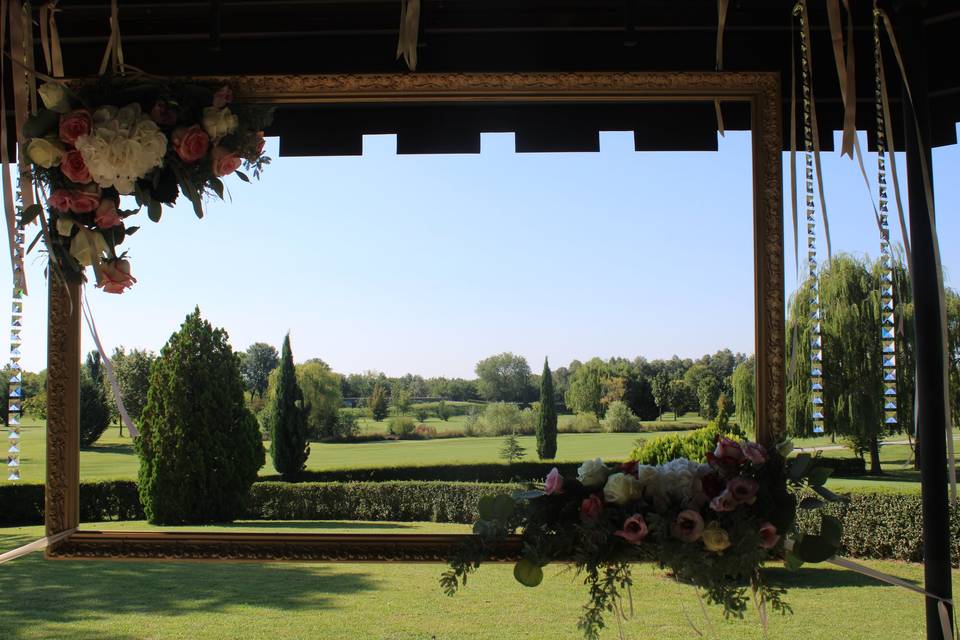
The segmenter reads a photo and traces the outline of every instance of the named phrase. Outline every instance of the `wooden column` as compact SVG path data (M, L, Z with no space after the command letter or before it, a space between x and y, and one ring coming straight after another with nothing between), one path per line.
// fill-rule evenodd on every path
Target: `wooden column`
M947 493L945 351L941 293L942 285L937 253L934 222L928 212L933 188L931 174L929 194L923 180L923 162L932 173L932 156L930 146L930 122L927 83L927 62L923 34L922 10L919 3L905 3L898 15L897 34L913 99L903 90L904 125L908 181L909 210L915 325L915 345L918 454L921 470L924 565L925 590L946 600L952 597L949 509ZM929 596L926 600L926 631L928 640L941 640L943 636L938 600ZM952 608L948 606L947 610L952 619Z
M48 281L47 432L45 510L46 535L52 535L79 526L79 414L81 330L80 285L76 283L65 283L58 271L50 266Z

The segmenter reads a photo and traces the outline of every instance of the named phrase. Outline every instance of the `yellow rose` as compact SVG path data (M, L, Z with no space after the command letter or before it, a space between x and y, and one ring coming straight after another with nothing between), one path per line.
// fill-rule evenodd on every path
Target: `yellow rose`
M238 119L236 115L232 114L228 108L217 109L216 107L206 107L203 112L202 126L212 140L218 140L224 136L234 132L238 126Z
M47 169L59 165L62 156L64 151L62 144L54 138L33 138L28 144L25 152L29 160L33 163L39 166Z
M709 551L718 553L723 551L731 546L731 542L728 533L720 527L718 522L714 521L709 524L702 533L702 538L705 548Z
M93 265L95 257L102 256L104 252L108 251L108 246L104 238L100 233L81 230L81 232L71 239L70 255L74 257L82 266L89 266Z
M38 90L43 103L47 109L61 113L67 113L70 109L65 88L61 83L55 82L48 82L40 86Z

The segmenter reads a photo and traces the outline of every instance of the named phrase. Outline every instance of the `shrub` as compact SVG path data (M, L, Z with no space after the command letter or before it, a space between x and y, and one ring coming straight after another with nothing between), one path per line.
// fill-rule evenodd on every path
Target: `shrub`
M485 435L500 436L514 433L522 427L521 412L516 405L503 402L489 403L483 412L481 420L482 426L481 430Z
M387 417L389 410L386 390L378 381L374 386L367 402L370 415L375 421L379 422L383 420Z
M416 408L415 414L417 421L421 422L426 422L429 417L428 411L424 408Z
M341 409L338 413L337 418L337 425L338 439L342 440L354 438L358 435L360 429L357 416L355 412L348 410Z
M526 451L520 444L516 434L511 433L504 438L504 442L499 452L499 457L504 460L509 464L513 464L514 461L522 459L525 455Z
M437 431L435 427L429 425L423 424L417 424L414 430L414 435L420 438L425 439L431 439L437 437Z
M519 425L516 431L518 435L536 435L539 419L539 403L534 403L534 407L529 407L520 411L520 420Z
M568 428L571 432L578 433L589 433L601 431L601 425L595 414L591 412L582 412L576 414L574 418L570 423Z
M635 432L640 431L640 420L630 409L627 404L621 401L615 401L609 404L605 418L602 423L603 429L608 432Z
M451 410L447 405L445 401L441 400L437 404L435 411L436 415L440 420L444 421L448 421L451 414Z
M154 523L173 524L232 520L241 512L242 502L264 461L264 451L256 420L245 406L243 384L240 377L238 357L232 351L225 331L214 328L201 318L197 308L166 344L151 371L148 398L142 417L140 435L134 443L140 457L139 492L147 518Z
M415 428L415 422L412 418L405 416L393 416L388 423L388 432L392 435L400 437L408 436L414 432Z
M481 414L480 408L477 406L471 406L467 414L464 424L463 432L466 437L472 437L481 435L482 430L482 426L480 418Z
M677 434L672 434L661 436L645 441L640 441L630 456L632 460L636 460L642 464L662 464L679 457L683 457L696 461L703 461L707 453L713 451L718 437L724 435L741 438L746 437L736 425L731 425L724 430L709 422L707 426L685 435Z

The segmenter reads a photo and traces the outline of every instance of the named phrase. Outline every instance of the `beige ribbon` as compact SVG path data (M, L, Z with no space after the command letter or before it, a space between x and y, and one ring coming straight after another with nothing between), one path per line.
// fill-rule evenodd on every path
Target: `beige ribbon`
M807 44L806 51L808 74L808 80L810 84L811 118L812 137L815 169L818 186L818 192L824 226L824 235L826 240L828 261L832 260L832 252L828 218L823 185L818 123L813 87L812 42L810 35L808 11L806 1L801 0L800 4L803 14L802 26Z
M111 13L110 20L111 30L106 49L103 55L99 71L99 75L105 75L109 64L114 73L125 74L125 69L124 58L122 49L118 5L118 0L111 0Z
M718 24L716 44L716 71L720 72L723 68L723 52L724 36L729 0L717 0L718 20ZM725 126L723 118L719 99L715 99L714 104L717 123L718 131L721 136L725 137Z
M397 51L395 55L397 59L403 58L409 70L415 71L417 66L417 54L420 14L420 0L401 0L401 13Z
M120 388L112 364L103 347L101 341L86 294L85 288L82 295L81 308L86 323L102 361L114 398L123 425L126 426L131 437L136 438L139 434L125 407Z
M47 536L17 548L6 552L0 555L0 564L8 562L29 554L30 553L43 550L65 539L77 531L77 528L72 528L51 536Z
M35 203L31 163L24 152L28 141L23 137L22 128L28 117L28 111L36 112L36 81L32 74L27 72L27 67L32 64L33 36L29 3L19 7L16 2L10 4L10 14L11 60L22 61L22 64L12 68L13 76L12 84L18 144L18 157L20 184L20 198L22 206L26 208ZM21 283L25 293L27 293L26 273L23 267L21 256Z
M0 120L0 163L2 170L2 196L8 234L8 249L11 262L11 271L15 286L25 284L23 265L23 259L16 241L17 229L17 219L12 186L9 169L10 161L7 142L8 138L6 112L6 80L4 76L4 65L0 65L0 114L5 114ZM8 0L0 0L0 51L6 51L6 38L8 14L18 20L20 6L18 2L8 2ZM15 80L12 84L16 85Z
M853 20L849 5L848 0L843 0L843 4L847 17L847 51L845 56L843 50L843 38L840 7L840 0L826 0L827 13L839 83L844 112L842 147L841 154L848 155L852 160L856 135L856 125L855 116L856 110Z
M48 73L55 77L64 77L64 69L61 45L55 15L61 10L57 8L59 0L51 0L40 8L39 15L41 47L46 67Z

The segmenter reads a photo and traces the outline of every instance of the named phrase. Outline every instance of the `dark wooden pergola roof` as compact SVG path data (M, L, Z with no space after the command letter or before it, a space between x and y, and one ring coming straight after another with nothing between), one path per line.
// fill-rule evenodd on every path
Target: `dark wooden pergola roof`
M717 24L717 0L422 0L418 71L613 71L714 70ZM120 0L120 11L125 59L134 66L158 75L373 73L408 71L395 57L400 11L399 0ZM281 155L360 154L363 133L397 133L399 153L479 152L480 131L515 131L518 151L598 150L598 130L634 130L637 150L712 150L718 148L713 105L645 105L631 106L545 105L286 107L279 111L272 133L281 137ZM781 72L785 100L789 100L793 1L780 0L731 0L725 34L724 69ZM922 12L927 53L933 147L955 143L960 110L960 66L956 65L960 6L949 0L897 3ZM61 1L58 19L69 76L95 75L109 32L109 3L99 0ZM823 149L833 149L833 131L841 128L842 108L823 1L810 3L814 66L814 86ZM857 127L874 140L872 2L851 0L855 13ZM723 115L728 129L749 129L749 115L744 105L726 104ZM887 65L895 119L899 119L899 79L891 54ZM886 6L894 19L900 6ZM790 145L786 121L784 149ZM323 118L316 118L315 109L324 109Z

